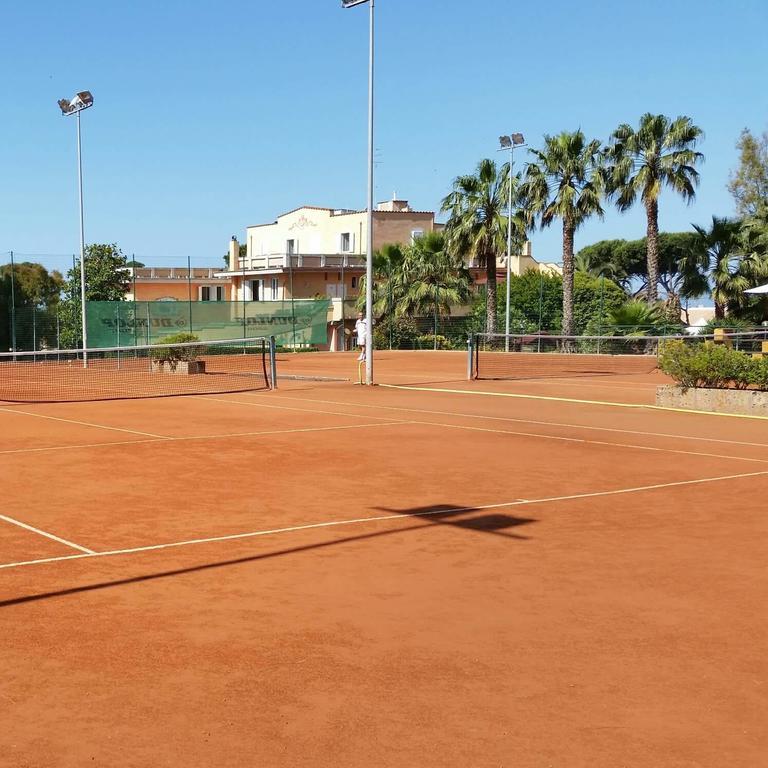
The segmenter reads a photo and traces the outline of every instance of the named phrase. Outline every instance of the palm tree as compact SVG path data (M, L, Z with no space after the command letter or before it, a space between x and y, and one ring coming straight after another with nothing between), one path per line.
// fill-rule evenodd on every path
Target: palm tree
M607 318L608 325L612 327L614 335L631 336L647 335L651 333L660 333L670 324L661 305L650 305L643 301L635 299L631 299L619 307L609 311Z
M486 328L488 333L496 333L496 304L497 284L496 280L497 258L506 251L507 219L505 212L508 203L509 187L509 163L498 169L495 162L485 158L479 163L475 174L457 177L454 181L452 190L442 201L441 210L450 214L445 230L447 250L455 257L463 259L467 256L477 258L486 271ZM515 216L512 223L517 241L525 237L521 216ZM516 185L519 179L517 175L510 182Z
M451 306L468 302L470 295L470 273L462 259L446 251L446 238L443 232L430 232L417 239L406 251L405 259L402 266L402 276L404 287L404 292L397 306L397 314L402 315L424 315L433 311L436 316L443 312L450 314Z
M385 244L373 254L373 271L374 275L373 290L373 313L375 317L379 318L393 314L397 304L401 299L404 288L402 278L402 267L405 257L404 249L398 244ZM365 285L365 276L360 281L360 286L357 301L357 308L364 308L366 292Z
M604 180L600 164L600 142L596 140L587 141L582 130L544 137L545 145L543 150L530 150L536 160L527 166L521 195L531 212L539 216L542 228L550 225L557 218L562 219L563 291L563 333L568 336L574 333L573 295L574 277L574 235L579 226L592 215L603 216L601 204Z
M694 166L703 160L703 155L693 149L704 134L686 115L672 120L666 116L647 113L641 116L638 130L627 124L620 125L613 133L606 154L611 163L609 178L609 191L615 198L617 206L621 212L631 208L639 193L646 210L647 224L648 303L653 304L658 300L659 259L658 202L662 187L666 186L679 194L689 203L694 199L699 176Z
M741 221L724 217L713 216L711 226L708 230L698 225L693 225L698 241L698 247L689 260L694 261L693 265L708 282L715 304L715 315L719 320L728 314L737 313L748 304L749 300L743 291L757 284L760 280L768 275L768 261L759 253L745 250Z

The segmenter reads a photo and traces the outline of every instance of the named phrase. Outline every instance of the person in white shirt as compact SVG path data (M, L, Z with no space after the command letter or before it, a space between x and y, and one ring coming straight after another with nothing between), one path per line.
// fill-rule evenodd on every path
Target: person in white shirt
M359 311L355 325L354 332L357 337L357 346L361 348L360 354L357 361L361 361L365 360L365 349L367 333L367 323L363 312Z

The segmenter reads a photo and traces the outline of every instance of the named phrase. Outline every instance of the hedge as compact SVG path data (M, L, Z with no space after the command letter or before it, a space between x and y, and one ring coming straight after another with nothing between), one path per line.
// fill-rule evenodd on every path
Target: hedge
M718 344L675 341L663 342L659 360L659 366L663 372L670 376L684 388L719 388L754 389L768 391L768 356L757 357L753 358L750 354Z

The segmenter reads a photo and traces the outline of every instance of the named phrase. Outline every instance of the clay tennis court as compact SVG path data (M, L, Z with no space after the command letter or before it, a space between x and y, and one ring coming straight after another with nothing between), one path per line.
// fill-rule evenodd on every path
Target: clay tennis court
M462 352L381 352L376 359L379 388L358 387L354 354L278 355L279 389L100 402L0 403L0 628L3 644L0 702L0 764L17 767L122 766L512 766L519 768L550 766L758 766L768 752L768 662L766 656L768 433L766 421L666 411L650 408L661 374L533 378L514 381L468 381Z

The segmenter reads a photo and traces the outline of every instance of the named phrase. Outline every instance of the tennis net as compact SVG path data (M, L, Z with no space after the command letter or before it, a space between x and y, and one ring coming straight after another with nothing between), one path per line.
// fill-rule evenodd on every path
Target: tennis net
M254 337L234 340L147 345L79 350L50 350L0 354L0 402L63 402L141 398L248 391L275 387L275 347L273 338Z
M597 375L650 373L657 368L659 350L664 341L679 339L694 343L703 341L703 337L661 336L562 336L534 334L477 334L470 339L470 377L478 379L516 379Z

